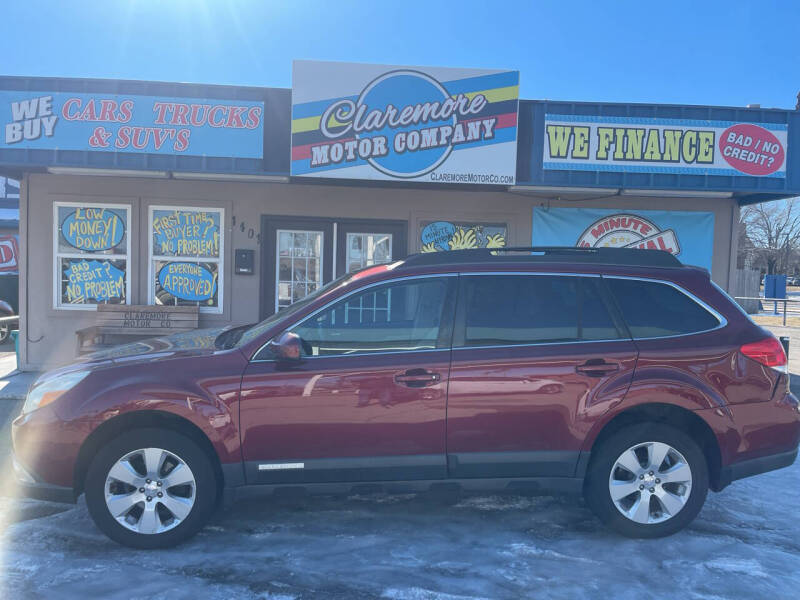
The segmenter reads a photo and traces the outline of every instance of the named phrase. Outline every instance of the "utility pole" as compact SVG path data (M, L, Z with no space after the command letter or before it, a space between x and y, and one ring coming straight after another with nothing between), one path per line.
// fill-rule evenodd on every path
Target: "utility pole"
M788 232L785 236L785 260L784 271L788 279L789 271L789 236Z

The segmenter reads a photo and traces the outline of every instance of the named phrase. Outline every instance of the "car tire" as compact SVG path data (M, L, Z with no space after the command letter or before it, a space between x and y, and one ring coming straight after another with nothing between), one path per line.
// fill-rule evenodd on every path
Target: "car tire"
M190 438L174 430L142 428L126 432L111 440L99 450L89 465L85 482L85 492L87 507L98 528L110 538L123 545L139 549L165 548L181 543L196 534L204 525L215 509L217 497L217 482L212 462L206 453Z
M7 324L0 324L0 343L4 343L8 338L10 333L10 326Z
M593 450L584 487L584 494L588 505L604 523L624 536L635 538L656 538L671 535L685 527L698 515L704 504L708 490L708 469L706 457L696 442L689 436L671 426L659 423L645 423L624 428L603 441L597 449Z

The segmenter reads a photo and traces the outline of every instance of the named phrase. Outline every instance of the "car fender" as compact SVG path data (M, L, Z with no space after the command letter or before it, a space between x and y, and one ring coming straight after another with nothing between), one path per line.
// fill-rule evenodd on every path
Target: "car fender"
M723 396L705 381L683 370L664 366L649 366L642 368L637 368L630 386L622 400L609 399L593 407L594 416L583 443L582 451L589 451L604 428L616 417L635 408L653 405L669 405L694 413L718 436L733 428L733 416ZM707 419L707 409L714 409L715 419Z
M122 366L97 372L94 380L87 380L91 387L79 386L68 402L58 402L54 407L61 419L82 429L87 437L99 426L121 416L150 411L165 413L184 419L198 428L207 437L217 454L221 463L241 462L238 407L241 378L246 362L238 351L227 355L210 356L153 362L143 374L141 367Z

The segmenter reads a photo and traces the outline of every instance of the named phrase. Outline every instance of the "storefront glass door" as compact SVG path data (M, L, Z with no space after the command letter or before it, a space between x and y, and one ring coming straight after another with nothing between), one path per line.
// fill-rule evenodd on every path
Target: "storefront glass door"
M408 222L402 221L380 220L365 219L361 220L354 219L350 220L337 220L336 235L336 260L335 271L337 276L369 266L387 263L403 258L407 255Z
M368 266L392 262L392 233L346 233L346 269L348 273Z
M261 272L261 291L260 307L261 319L303 298L334 278L361 268L390 262L406 256L408 224L404 221L361 219L329 219L306 217L262 216ZM388 304L376 298L374 304L358 306L359 315L351 314L348 318L368 313L375 314L388 310Z
M275 311L279 310L317 290L323 284L322 270L324 231L277 230L277 254Z

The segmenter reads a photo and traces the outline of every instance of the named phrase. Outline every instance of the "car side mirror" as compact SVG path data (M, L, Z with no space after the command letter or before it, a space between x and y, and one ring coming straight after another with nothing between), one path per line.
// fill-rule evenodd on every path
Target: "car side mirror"
M298 361L301 357L302 342L300 336L292 332L285 332L277 338L269 342L268 346L278 360L285 361Z

